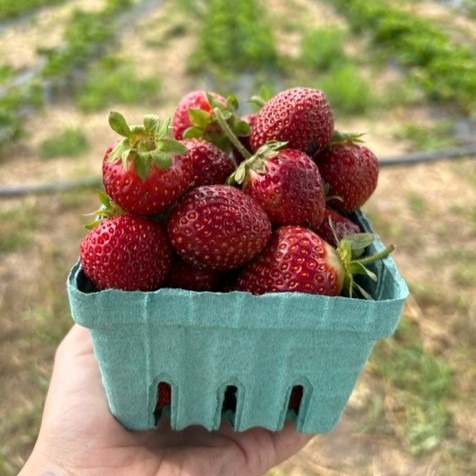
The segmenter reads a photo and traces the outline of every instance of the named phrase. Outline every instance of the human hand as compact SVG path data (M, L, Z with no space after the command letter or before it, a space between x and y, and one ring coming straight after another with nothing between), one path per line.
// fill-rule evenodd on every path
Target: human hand
M211 432L201 427L190 427L180 431L173 431L167 421L162 420L156 429L142 432L125 430L110 412L101 380L100 372L93 351L91 337L87 329L74 325L57 349L52 376L44 410L39 436L32 454L19 475L51 475L152 476L235 476L245 476L260 475L297 452L310 440L312 436L296 432L292 423L288 421L281 432L272 432L262 428L255 428L242 432L234 432L230 424L225 421L219 430Z

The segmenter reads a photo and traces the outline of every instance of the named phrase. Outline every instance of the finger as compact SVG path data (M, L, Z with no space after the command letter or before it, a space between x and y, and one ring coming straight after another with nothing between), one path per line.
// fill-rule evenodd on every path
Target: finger
M100 407L107 408L107 403L101 381L100 372L93 351L91 336L88 330L78 325L74 325L59 345L56 351L53 370L45 406L45 415L56 414L74 406L80 399L83 405L99 402Z
M227 431L227 436L237 444L241 451L248 467L248 474L262 474L271 468L284 461L293 455L301 449L312 439L314 435L297 432L292 421L287 421L282 431L274 432L261 428L256 428L241 432Z
M315 435L303 433L296 431L294 424L290 421L287 421L282 431L278 432L272 432L271 437L272 439L277 461L280 462L284 461L304 447Z
M78 355L86 355L93 354L93 350L92 341L89 330L79 325L74 324L58 346L55 357L55 365L71 358L75 359Z

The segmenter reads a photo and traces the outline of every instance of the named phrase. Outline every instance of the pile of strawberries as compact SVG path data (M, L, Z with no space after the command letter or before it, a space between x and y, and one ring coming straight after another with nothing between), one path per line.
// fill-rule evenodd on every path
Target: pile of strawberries
M109 117L110 126L121 137L106 151L103 161L104 192L100 194L102 206L98 212L98 219L81 242L80 259L84 273L98 289L114 288L129 291L148 291L169 287L200 291L246 291L256 294L291 291L335 296L339 295L371 297L354 279L355 274L365 274L374 279L378 278L365 265L390 254L393 245L372 257L365 254L374 237L362 232L352 216L369 198L377 187L378 159L362 142L359 134L344 134L335 130L331 106L321 90L298 87L282 91L264 103L258 113L240 116L237 98L199 90L190 92L181 99L171 120L162 122L156 115L145 115L142 125L129 126L121 114L113 111Z

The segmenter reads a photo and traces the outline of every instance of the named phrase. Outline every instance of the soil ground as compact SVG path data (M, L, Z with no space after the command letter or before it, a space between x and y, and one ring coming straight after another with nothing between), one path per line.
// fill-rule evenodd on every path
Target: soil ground
M454 374L453 395L447 403L452 416L450 429L436 448L421 455L413 455L404 427L401 406L392 386L376 372L371 360L359 381L339 425L329 434L317 436L297 455L269 472L270 476L345 476L467 475L476 473L475 360L476 303L474 294L476 247L476 162L469 157L452 162L448 161L404 167L382 167L376 193L364 208L385 242L396 242L398 246L393 258L413 291L401 319L413 323L426 352L447 362ZM34 442L52 364L55 347L70 325L64 282L69 268L77 258L78 246L88 218L82 215L98 208L94 189L47 195L32 195L0 200L0 238L12 237L18 244L0 255L0 378L0 473L14 474L27 458ZM27 119L28 137L2 151L0 162L0 186L67 180L99 175L103 151L116 137L107 124L105 111L84 116L68 100L64 99ZM166 23L166 10L158 8L122 38L122 44L127 46L127 56L142 66L144 75L158 75L164 92L153 106L155 113L170 115L178 98L187 91L204 87L204 82L188 75L185 70L186 59L194 44L193 36L185 35L177 38L161 51L160 62L154 59L155 49L144 47L144 38L159 33ZM36 49L60 41L63 21L73 6L97 8L99 2L76 0L58 8L46 9L34 24L21 24L12 31L0 32L0 57L20 67L29 67L37 61ZM417 108L396 108L363 118L342 120L339 124L342 129L366 131L368 145L381 157L410 152L413 145L407 140L397 139L395 132L403 122L433 123L436 110L422 106ZM42 141L65 126L81 126L93 145L86 156L72 160L68 157L40 160L37 151ZM418 2L418 13L450 21L474 36L474 25L434 1ZM304 0L294 0L295 10L320 22L341 21L326 4ZM290 2L273 0L271 12L278 17L289 14ZM282 48L292 52L297 42L290 32L280 31ZM145 111L141 106L120 108L127 118L139 121ZM382 397L382 409L376 421L371 418L376 394Z

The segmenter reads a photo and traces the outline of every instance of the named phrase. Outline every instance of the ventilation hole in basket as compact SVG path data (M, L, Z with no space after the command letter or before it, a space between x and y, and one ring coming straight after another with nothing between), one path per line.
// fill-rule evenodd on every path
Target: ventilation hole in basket
M171 406L172 389L170 384L166 382L160 382L158 385L157 394L157 398L156 405L154 411L155 421L156 425L158 421L163 414L165 409Z
M222 406L222 414L225 414L232 418L230 420L234 420L237 404L237 399L238 389L235 385L230 385L225 388L223 403ZM233 421L230 422L233 424Z
M303 386L301 385L296 385L292 388L288 404L288 409L294 411L298 415L299 411L303 395Z

